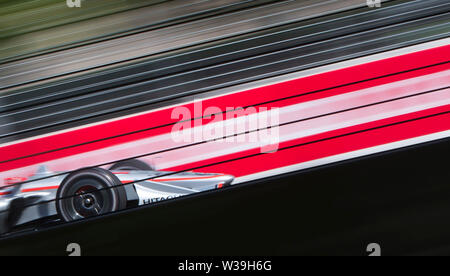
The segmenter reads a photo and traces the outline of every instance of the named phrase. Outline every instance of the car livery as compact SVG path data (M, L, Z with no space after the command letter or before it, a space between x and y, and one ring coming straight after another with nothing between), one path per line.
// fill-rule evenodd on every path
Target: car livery
M134 159L117 163L107 170L102 168L90 168L82 169L69 173L55 173L50 171L44 166L40 167L36 173L29 178L10 178L5 181L10 184L17 183L0 190L0 234L7 233L17 227L47 220L67 222L100 215L129 208L158 202L208 190L217 189L230 185L235 178L230 175L212 173L180 172L182 173L157 171L149 165L139 160Z

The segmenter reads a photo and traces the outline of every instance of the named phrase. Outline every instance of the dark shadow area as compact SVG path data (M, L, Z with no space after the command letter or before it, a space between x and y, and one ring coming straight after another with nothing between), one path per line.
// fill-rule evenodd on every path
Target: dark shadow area
M123 213L12 238L0 242L0 255L65 255L68 243L80 243L83 255L254 255L367 255L366 248L369 243L377 243L381 245L383 255L450 254L450 173L447 160L450 149L450 139L441 141L306 171L233 187L217 192L206 193L142 208Z

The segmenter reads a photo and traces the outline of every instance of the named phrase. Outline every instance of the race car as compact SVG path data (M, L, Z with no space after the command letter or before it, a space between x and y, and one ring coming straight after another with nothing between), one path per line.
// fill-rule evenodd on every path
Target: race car
M20 182L16 185L12 185L0 190L0 235L7 233L16 228L24 225L29 226L47 220L63 222L68 222L122 210L127 208L149 204L190 194L203 191L222 188L230 185L234 179L232 175L188 172L179 173L158 171L148 164L140 160L134 159L117 163L108 169L98 168L99 167L82 169L69 173L57 173L49 171L45 166L40 167L36 173L29 178L8 178L6 183Z

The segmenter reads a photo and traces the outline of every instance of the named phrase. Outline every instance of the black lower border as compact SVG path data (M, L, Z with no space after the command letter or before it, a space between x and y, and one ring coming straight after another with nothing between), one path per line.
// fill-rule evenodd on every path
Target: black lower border
M382 255L450 255L450 174L448 158L450 151L450 138L439 141L309 170L236 186L217 192L201 194L115 215L11 238L0 241L0 255L68 255L67 246L72 243L80 244L82 255L144 255L167 256L263 256L286 255L353 255L368 256L367 245L375 243L380 246ZM183 257L169 263L176 266L179 260L190 260ZM269 260L262 257L253 260L262 261Z

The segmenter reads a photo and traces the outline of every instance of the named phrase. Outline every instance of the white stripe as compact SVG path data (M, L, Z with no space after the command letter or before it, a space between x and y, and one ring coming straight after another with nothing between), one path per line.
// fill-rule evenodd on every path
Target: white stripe
M274 176L321 166L338 162L378 153L424 143L432 141L450 137L450 130L441 132L400 141L355 151L328 157L284 167L244 176L235 179L233 185Z
M423 110L444 105L450 104L450 88L428 94L349 111L287 125L279 127L279 143L343 128ZM152 137L138 141L66 157L46 162L47 166L55 171L68 171L82 167L90 166L131 157L169 148L169 144L173 146L185 145L181 143L178 144L172 141L170 135L162 135L156 138ZM166 169L226 155L252 149L260 148L264 152L266 144L262 138L255 142L251 142L248 134L236 136L242 137L241 141L237 139L228 143L216 141L170 151L159 154L154 154L143 159L155 165L157 169ZM38 165L33 165L0 173L0 179L15 176L23 176L33 173ZM290 115L290 121L297 119L302 113L295 110ZM160 139L164 136L166 141Z
M351 111L297 123L280 127L278 141L281 143L296 139L303 138L327 132L353 126L393 117L427 109L450 104L450 88L444 92L435 92L434 98L427 95L384 104ZM226 155L259 148L263 152L267 146L264 140L260 139L256 142L247 142L250 140L249 135L240 135L245 142L240 143L236 141L230 143L217 141L154 155L150 157L159 159L155 161L157 168L165 169Z
M443 39L386 52L329 65L284 75L259 81L244 84L231 87L232 88L219 89L210 93L206 93L200 97L195 97L195 100L187 101L181 104L176 104L151 110L115 118L81 126L58 131L1 144L0 147L4 147L29 141L60 134L90 127L124 119L138 116L172 108L178 106L189 104L202 100L212 99L248 90L288 81L337 70L362 64L412 53L443 46L450 44L450 38ZM187 99L194 98L191 96L186 96Z

